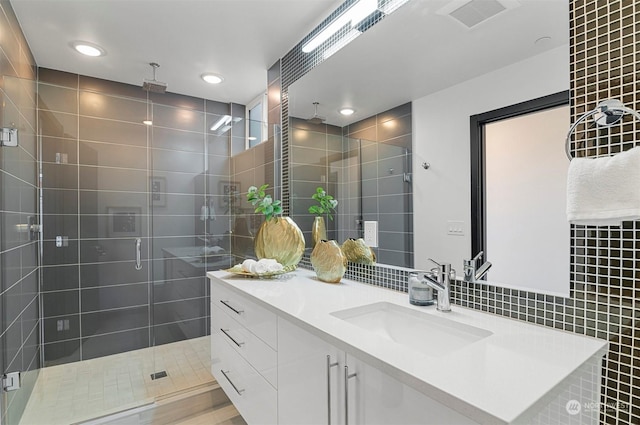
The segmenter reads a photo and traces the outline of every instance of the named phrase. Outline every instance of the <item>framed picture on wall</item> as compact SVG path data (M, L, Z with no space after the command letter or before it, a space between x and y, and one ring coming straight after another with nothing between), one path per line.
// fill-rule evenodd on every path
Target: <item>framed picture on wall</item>
M166 177L150 177L150 205L154 207L166 207L167 200L166 199Z
M141 207L107 207L108 217L108 237L124 237L141 236Z
M233 211L240 206L240 200L241 186L240 182L228 181L219 181L219 194L223 196L220 197L220 206L228 211Z

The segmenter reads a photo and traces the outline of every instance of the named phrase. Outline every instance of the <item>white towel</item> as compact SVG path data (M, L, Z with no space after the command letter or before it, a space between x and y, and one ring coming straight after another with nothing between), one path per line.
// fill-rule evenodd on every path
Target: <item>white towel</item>
M575 158L571 160L568 173L567 184L567 218L572 224L589 225L619 225L624 221L640 219L640 146L628 150L609 157L595 158Z
M204 204L201 208L200 220L202 221L206 221L208 217L209 213L209 210L207 206L205 205Z

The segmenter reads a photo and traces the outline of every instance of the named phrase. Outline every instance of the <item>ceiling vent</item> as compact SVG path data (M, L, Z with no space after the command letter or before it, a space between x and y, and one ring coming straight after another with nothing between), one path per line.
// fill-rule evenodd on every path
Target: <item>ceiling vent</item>
M513 0L459 0L450 2L448 5L438 11L437 14L448 15L468 28L472 28L494 16L506 10L514 7L519 4Z

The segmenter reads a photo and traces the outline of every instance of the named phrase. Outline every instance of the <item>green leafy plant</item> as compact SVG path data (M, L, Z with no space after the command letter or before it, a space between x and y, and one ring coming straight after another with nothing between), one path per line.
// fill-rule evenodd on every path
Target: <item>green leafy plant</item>
M248 190L247 199L255 208L255 213L264 213L266 220L277 219L275 216L282 213L281 201L272 199L271 195L266 194L265 192L269 185L265 184L258 188L255 186L251 186Z
M316 192L312 195L312 199L318 201L319 205L313 205L309 207L308 211L313 214L320 216L324 214L328 215L329 219L333 220L333 214L339 202L326 192L322 187L317 187Z

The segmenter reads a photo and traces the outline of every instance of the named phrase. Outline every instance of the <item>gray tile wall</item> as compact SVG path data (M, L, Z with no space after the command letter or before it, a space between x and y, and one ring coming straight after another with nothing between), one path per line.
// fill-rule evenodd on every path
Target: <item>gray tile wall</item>
M0 0L0 94L1 100L0 127L14 127L18 129L19 147L0 147L0 374L15 371L23 371L21 390L0 393L0 421L4 424L17 424L32 390L40 368L39 273L38 254L39 242L30 240L29 233L25 231L31 217L37 218L37 197L36 88L36 75L35 62L20 28L9 1Z
M38 109L42 135L43 203L44 242L42 276L42 295L44 330L44 360L46 365L78 361L209 334L209 304L205 271L231 265L230 211L225 208L224 183L230 181L231 166L229 160L232 149L244 149L244 106L172 94L148 94L139 87L41 68L39 72ZM226 113L235 117L232 131L214 133L209 128ZM142 239L142 270L135 270L135 238ZM223 248L227 254L203 256L205 242ZM141 122L149 116L154 126L147 127ZM57 246L56 237L63 237L62 246ZM209 214L203 216L203 206L207 206Z

